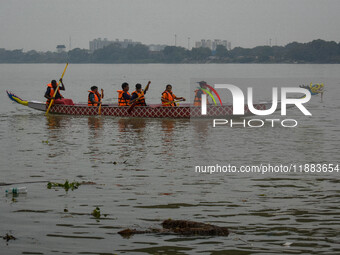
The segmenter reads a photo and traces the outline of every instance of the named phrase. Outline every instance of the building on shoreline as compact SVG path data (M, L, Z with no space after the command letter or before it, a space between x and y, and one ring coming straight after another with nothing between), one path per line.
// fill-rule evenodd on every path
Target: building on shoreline
M118 44L122 46L120 47L127 48L129 44L130 45L134 45L141 44L141 42L135 42L130 39L125 39L121 41L118 39L111 41L106 38L103 39L103 41L100 37L89 42L89 48L91 52L105 47L112 44Z
M156 44L158 45L154 44L150 44L152 45L147 45L150 51L156 52L164 50L164 48L168 45L164 45Z
M195 48L198 48L203 47L208 48L213 51L215 51L218 45L222 45L222 46L226 47L227 50L231 50L231 42L229 42L226 40L222 40L218 39L212 40L208 39L208 40L203 39L200 41L196 41L195 44Z
M127 48L129 44L135 46L133 45L141 44L141 42L137 42L133 41L130 39L125 39L121 41L118 39L117 39L113 41L106 39L108 38L101 39L100 37L89 42L89 48L90 52L103 48L111 44L118 44L122 46L120 47ZM151 51L156 52L161 51L168 45L153 44L149 44L151 45L146 45L149 49Z
M66 48L66 46L64 45L57 45L56 49L58 53L65 52Z

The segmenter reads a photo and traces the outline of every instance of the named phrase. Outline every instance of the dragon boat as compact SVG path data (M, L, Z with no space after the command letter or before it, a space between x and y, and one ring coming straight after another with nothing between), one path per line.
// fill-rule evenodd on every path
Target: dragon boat
M50 109L49 114L56 114L73 115L90 116L100 115L104 116L125 117L152 118L213 118L231 116L233 115L233 105L208 105L207 110L207 114L203 116L201 114L201 107L188 104L181 104L180 106L172 107L168 107L157 104L145 106L136 106L131 110L130 106L119 106L116 104L104 104L101 106L89 106L86 104L78 104L70 105L54 104ZM7 91L7 94L11 100L17 103L39 111L46 112L48 106L45 102L29 101L24 100L12 93ZM254 108L260 110L265 110L271 108L271 103L261 103L259 104L254 104ZM247 105L245 105L244 116L254 115L249 110Z

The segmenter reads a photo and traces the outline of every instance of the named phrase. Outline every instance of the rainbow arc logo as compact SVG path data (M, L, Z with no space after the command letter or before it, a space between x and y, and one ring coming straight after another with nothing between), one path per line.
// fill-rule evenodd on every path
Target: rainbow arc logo
M222 105L223 105L220 97L216 90L211 86L207 84L203 84L212 91L217 97L222 107ZM203 91L211 97L215 105L217 105L217 103L213 95L208 89L204 89L204 88L199 87L197 88Z

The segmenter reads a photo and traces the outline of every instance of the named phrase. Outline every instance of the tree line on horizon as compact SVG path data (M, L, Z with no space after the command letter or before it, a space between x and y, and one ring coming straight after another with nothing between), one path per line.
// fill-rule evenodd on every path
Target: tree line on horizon
M24 53L22 49L12 50L7 50L0 47L0 63L62 63L66 62L73 63L340 63L340 43L318 39L311 42L305 43L292 42L284 46L259 46L252 48L248 48L236 47L231 50L227 50L225 46L218 45L215 51L212 51L208 48L193 48L189 50L182 47L171 46L167 46L161 51L150 51L147 46L142 44L130 45L124 49L120 44L112 44L92 52L86 49L76 48L67 52L39 52L32 50Z

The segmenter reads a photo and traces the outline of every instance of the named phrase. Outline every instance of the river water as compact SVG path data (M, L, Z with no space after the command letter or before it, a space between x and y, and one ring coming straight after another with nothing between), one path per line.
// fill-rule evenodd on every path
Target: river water
M281 119L296 119L299 126L292 128L266 125L260 128L220 126L213 129L211 120L151 119L132 119L97 116L93 117L46 115L10 101L5 91L10 90L23 99L43 101L46 84L62 75L64 64L0 64L0 106L0 236L13 235L17 240L0 240L0 254L232 254L340 254L340 173L329 169L330 164L340 164L339 148L340 102L340 65L272 65L250 64L168 65L164 64L116 65L69 65L64 78L66 89L63 95L77 102L86 102L89 86L96 85L105 91L104 103L116 102L117 90L122 82L129 81L131 92L135 83L153 81L146 97L149 103L160 103L160 96L166 84L173 84L174 94L192 100L192 83L204 79L211 83L221 81L235 84L244 90L253 86L258 101L271 99L271 87L294 87L312 82L324 82L326 90L323 97L313 96L306 106L313 116L304 116L297 108L289 110L286 117L276 113L270 118ZM228 227L231 233L228 237L184 236L153 234L139 234L126 239L116 233L126 228L142 230L161 227L160 222L169 218L202 222ZM198 173L196 168L210 165L256 166L262 165L280 166L325 164L327 168L324 172L256 173ZM47 181L62 183L66 181L90 182L67 192L62 188L47 189ZM17 196L5 195L6 188L27 186L27 194ZM90 214L96 207L100 208L101 216L98 220Z

